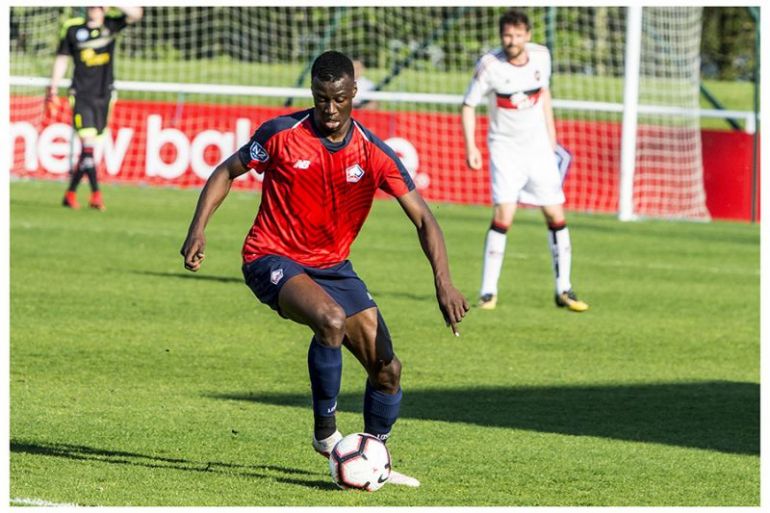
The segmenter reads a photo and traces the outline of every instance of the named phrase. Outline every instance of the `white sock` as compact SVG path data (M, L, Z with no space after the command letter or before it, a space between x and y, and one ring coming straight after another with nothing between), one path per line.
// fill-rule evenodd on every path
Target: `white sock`
M558 294L567 291L571 289L570 275L571 271L571 245L569 231L567 227L557 230L549 229L548 233L555 279L555 289Z
M497 286L501 271L504 256L507 237L506 234L490 229L487 234L485 243L481 290L479 295L492 294L497 294Z

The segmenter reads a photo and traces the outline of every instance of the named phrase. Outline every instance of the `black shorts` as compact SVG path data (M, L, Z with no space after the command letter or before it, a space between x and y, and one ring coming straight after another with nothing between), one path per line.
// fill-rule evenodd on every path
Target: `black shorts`
M329 268L322 269L304 266L288 258L274 255L266 255L244 265L242 269L246 283L260 301L266 304L283 316L278 305L278 296L281 289L288 279L302 273L306 274L324 289L343 309L348 317L366 309L377 306L367 289L365 284L355 272L349 259Z
M114 95L101 98L75 94L73 102L73 125L77 133L82 136L97 136L102 134L107 126L109 118L110 109L114 99Z

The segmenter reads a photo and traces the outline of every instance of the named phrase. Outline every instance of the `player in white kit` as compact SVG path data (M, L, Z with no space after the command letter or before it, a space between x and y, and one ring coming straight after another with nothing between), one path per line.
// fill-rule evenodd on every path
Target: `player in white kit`
M503 262L507 229L512 225L518 201L540 206L547 222L555 279L555 304L580 313L590 307L577 298L570 281L571 259L571 244L563 207L565 199L556 156L557 145L549 82L551 71L551 58L547 48L530 42L531 32L528 17L522 11L512 10L502 15L499 22L501 47L482 56L477 63L474 75L464 97L462 112L462 125L466 146L467 165L474 171L482 168L481 154L475 142L475 108L488 96L489 104L489 128L488 139L494 215L485 243L483 273L478 306L483 309L494 309L497 302L497 286Z

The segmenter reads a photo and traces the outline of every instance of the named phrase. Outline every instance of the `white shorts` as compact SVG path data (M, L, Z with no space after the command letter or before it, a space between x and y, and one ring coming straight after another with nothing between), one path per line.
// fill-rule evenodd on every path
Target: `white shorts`
M509 141L489 141L490 159L490 169L493 204L520 202L538 206L560 205L566 201L562 188L562 176L559 172L556 155L550 147L532 147L523 149Z

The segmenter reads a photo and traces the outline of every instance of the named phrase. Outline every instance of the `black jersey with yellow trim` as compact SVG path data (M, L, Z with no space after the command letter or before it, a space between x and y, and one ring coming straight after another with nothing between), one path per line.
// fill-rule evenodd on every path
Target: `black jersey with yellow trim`
M114 79L113 70L115 43L117 34L127 26L127 18L125 14L119 15L106 15L101 27L88 28L86 19L82 17L69 19L62 25L57 55L68 55L73 57L74 65L72 87L76 95L86 95L98 98L110 97Z

